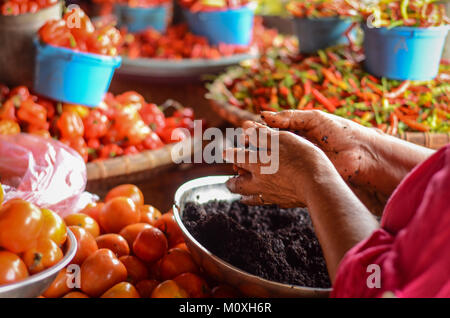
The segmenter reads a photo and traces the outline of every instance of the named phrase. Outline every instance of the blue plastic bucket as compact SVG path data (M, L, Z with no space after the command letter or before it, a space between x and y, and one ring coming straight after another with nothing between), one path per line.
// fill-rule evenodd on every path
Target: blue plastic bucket
M234 9L218 11L192 12L187 9L182 10L186 19L191 32L197 35L206 37L211 44L216 45L222 43L246 46L249 45L252 39L252 35L254 16L254 8L250 6L245 6L245 7Z
M299 41L300 49L300 53L310 54L314 53L322 49L339 44L348 43L348 41L344 33L352 25L352 20L348 19L344 19L337 17L332 17L328 18L294 18L294 31Z
M141 7L130 7L126 5L115 5L115 13L119 27L126 27L128 31L133 33L142 31L149 28L152 28L160 32L165 32L169 23L170 23L173 13L172 12L172 3L167 3L167 4L145 8Z
M34 77L34 91L39 94L58 101L94 107L99 105L109 88L115 69L121 65L122 57L111 57L94 54L77 52L69 49L43 44L36 39L37 50L35 76Z
M366 25L363 25L364 35L364 48L366 56L365 65L366 70L375 76L398 80L431 80L437 76L446 38L448 32L449 26L445 26L428 28L404 27L398 27L390 29L384 28L370 28Z

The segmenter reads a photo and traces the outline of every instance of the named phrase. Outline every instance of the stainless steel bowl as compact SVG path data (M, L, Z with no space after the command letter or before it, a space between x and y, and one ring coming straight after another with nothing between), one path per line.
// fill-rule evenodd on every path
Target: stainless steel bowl
M200 266L213 278L220 282L226 283L238 289L245 295L251 297L267 297L274 298L281 297L285 298L292 297L316 298L323 297L328 297L331 289L313 288L284 284L271 281L252 275L233 266L214 255L199 243L187 230L182 221L183 213L186 203L191 202L203 204L212 200L234 201L240 198L240 196L232 193L226 188L225 183L231 176L215 176L196 179L186 183L179 188L175 196L174 214L176 221L182 230L187 245L196 263ZM217 233L217 239L220 240L220 233Z
M68 245L66 253L62 260L54 266L48 269L19 282L3 286L0 286L0 298L34 298L40 296L51 284L62 269L67 266L74 257L77 250L77 242L73 233L68 229Z

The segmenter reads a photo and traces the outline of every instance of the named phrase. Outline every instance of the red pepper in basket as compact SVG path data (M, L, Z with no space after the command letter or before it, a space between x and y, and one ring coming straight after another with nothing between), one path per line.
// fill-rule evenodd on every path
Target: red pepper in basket
M82 120L78 114L74 112L70 112L66 111L67 112L63 112L57 122L57 126L61 134L62 138L67 139L71 139L81 137L84 135L84 125Z
M32 125L46 129L48 129L49 124L47 122L47 113L46 108L34 102L30 96L29 98L22 102L17 112L18 119Z

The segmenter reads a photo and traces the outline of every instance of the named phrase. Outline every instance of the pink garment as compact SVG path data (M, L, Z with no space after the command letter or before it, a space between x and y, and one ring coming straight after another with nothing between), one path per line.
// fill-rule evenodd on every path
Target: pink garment
M331 297L382 297L386 291L393 292L396 297L450 297L450 144L449 144L413 170L398 187L390 199L385 209L380 229L375 232L372 236L349 251L341 262L333 289ZM372 264L380 265L381 288L368 288L367 280L374 272L367 267Z

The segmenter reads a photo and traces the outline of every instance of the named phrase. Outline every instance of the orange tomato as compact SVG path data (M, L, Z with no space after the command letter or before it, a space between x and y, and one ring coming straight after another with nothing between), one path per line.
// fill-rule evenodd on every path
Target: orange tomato
M58 263L63 257L63 253L56 243L50 239L46 238L37 241L36 245L32 248L24 252L22 258L28 269L31 274L35 274L40 272Z
M154 226L160 229L166 236L168 240L170 248L171 247L173 247L178 244L184 242L183 235L181 230L175 220L173 214L169 213L167 213L163 215L156 221Z
M136 257L127 255L128 256L123 256L118 259L126 266L128 276L127 281L133 284L136 284L141 281L148 279L149 275L149 273L145 264L140 260Z
M138 291L142 299L143 298L151 298L152 293L155 288L159 285L159 282L156 280L144 280L142 281L141 281L136 284L136 288Z
M124 238L125 238L131 248L133 245L135 240L139 233L145 229L151 228L152 226L148 224L144 223L135 223L137 224L132 224L127 226L121 230L119 234Z
M110 250L118 257L129 255L130 251L130 249L126 240L121 236L117 234L107 234L97 237L96 240L97 244L100 249L105 249L105 248Z
M154 225L156 222L162 215L160 211L154 207L150 205L143 205L140 209L141 220L139 221L142 223L146 223L152 225Z
M13 253L6 251L0 251L0 286L3 285L18 282L28 277L28 273L27 268L25 264L20 257Z
M188 293L172 280L167 280L158 285L153 291L151 297L152 298L187 298L189 297Z
M94 237L88 232L84 229L80 227L76 226L68 226L75 236L77 241L77 251L75 256L71 263L81 265L85 260L87 258L98 250L98 247Z
M212 297L215 298L239 298L240 296L240 294L233 288L227 285L219 285L212 289Z
M104 205L104 203L103 202L100 202L96 203L91 203L87 205L84 209L79 212L79 213L88 215L99 223L99 214Z
M66 270L65 268L60 271L55 279L50 286L43 294L44 297L49 298L59 298L67 294L73 290L70 286L69 288L69 282L73 282L73 278L72 274L68 273L67 268Z
M190 254L190 253L184 250L176 248L172 248L174 249L169 250L167 254L163 257L159 265L159 271L160 275L163 280L167 280L172 279L181 274L190 272L195 273L199 271Z
M146 229L140 232L135 241L133 245L133 250L134 254L142 260L146 262L154 262L162 258L165 254L168 248L168 243L164 233L157 229L153 227L152 228Z
M85 294L80 292L74 291L76 292L71 292L67 294L64 296L62 297L65 298L88 298L90 297Z
M183 289L188 292L190 298L206 298L211 295L211 291L208 285L204 279L192 273L184 273L173 279Z
M101 296L101 298L140 298L140 296L138 292L135 287L131 284L127 282L121 282L112 287Z
M127 276L127 271L125 265L120 262L114 254L113 252L107 249L100 249L85 260L81 267L81 290L88 295L92 297L98 297L115 285L126 280Z
M101 227L108 233L118 233L126 226L131 224L138 223L140 219L140 213L135 204L131 199L124 197L116 197L107 202L102 209L99 214L99 218Z
M43 226L43 220L41 210L29 202L19 199L13 199L3 205L0 210L0 246L14 253L21 253L31 248L35 243Z
M60 246L66 241L67 237L67 229L65 224L61 217L53 211L46 209L41 209L43 220L43 225L39 235L39 239L49 238L53 241L59 246Z
M95 238L100 235L100 228L97 222L91 217L85 214L79 213L75 213L77 214L72 214L65 217L64 220L67 226L78 226L85 229L87 231Z
M143 205L144 203L144 197L141 191L137 186L129 184L124 184L126 185L121 185L116 187L109 191L105 199L105 202L108 202L114 198L121 197L126 197L130 199L139 207Z

